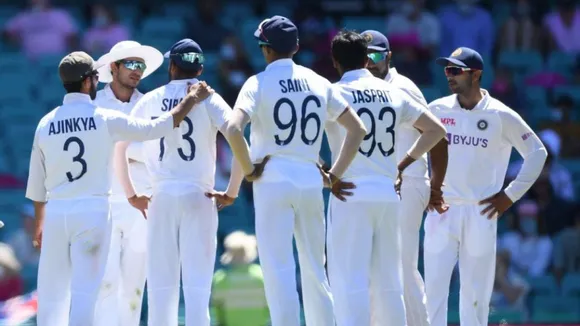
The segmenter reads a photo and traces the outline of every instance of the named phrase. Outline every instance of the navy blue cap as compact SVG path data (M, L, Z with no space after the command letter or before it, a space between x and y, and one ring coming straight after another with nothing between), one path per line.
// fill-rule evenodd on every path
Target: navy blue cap
M299 41L298 34L298 30L294 23L289 19L285 17L276 15L261 22L254 34L254 36L260 43L260 45L265 45L271 48L278 53L288 53L296 49Z
M361 34L368 44L368 49L384 52L390 52L390 45L387 37L383 34L375 30L367 30L361 33Z
M476 51L472 49L465 47L460 47L453 52L450 57L441 57L436 59L436 63L443 66L446 66L450 63L457 66L477 70L483 70L484 66L483 60L480 54Z
M191 39L186 38L179 41L174 44L169 51L164 54L164 58L169 58L179 67L186 70L199 70L204 61L204 57L203 52L201 48L196 42Z

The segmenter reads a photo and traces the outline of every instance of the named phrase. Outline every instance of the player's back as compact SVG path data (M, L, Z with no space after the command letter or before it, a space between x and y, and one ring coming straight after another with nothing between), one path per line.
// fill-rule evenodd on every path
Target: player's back
M252 114L250 140L252 161L259 161L267 155L272 157L264 174L263 180L285 179L298 182L297 178L308 180L315 178L320 181L316 167L322 142L324 125L327 120L336 118L347 108L341 104L335 104L331 83L308 68L295 64L289 59L282 59L270 64L264 71L250 78L247 83L257 83L257 89L255 101L255 108ZM237 101L236 108L245 108L238 105L241 101ZM241 97L244 91L242 88Z
M169 135L163 138L144 142L145 162L156 187L165 187L172 190L177 183L186 187L202 188L204 192L214 188L216 155L216 138L218 130L225 121L224 105L231 110L218 94L213 94L189 112L182 123ZM169 111L179 104L187 93L188 83L194 84L198 82L197 78L185 80L175 80L146 94L137 104L131 115L148 120L153 119Z
M97 107L89 101L70 101L48 113L40 122L37 129L35 143L39 148L43 156L46 174L45 183L49 200L58 199L81 199L99 197L107 199L110 189L110 163L114 142L107 127L106 120L111 112ZM82 96L69 94L68 96Z
M365 68L346 72L340 81L336 83L344 97L363 121L368 132L360 146L359 151L354 160L344 175L344 179L355 180L371 180L376 183L380 181L392 185L397 175L397 154L396 137L399 130L412 124L420 114L419 108L409 106L409 97L395 86L373 76ZM334 162L346 136L346 130L335 122L329 122L325 125ZM393 188L388 187L391 197L396 198Z

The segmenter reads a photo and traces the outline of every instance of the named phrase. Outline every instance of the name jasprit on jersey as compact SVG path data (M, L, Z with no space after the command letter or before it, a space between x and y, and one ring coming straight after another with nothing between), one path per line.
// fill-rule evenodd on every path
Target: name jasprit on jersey
M353 104L378 102L383 103L390 103L390 97L387 91L382 90L368 89L364 90L355 90L351 91L353 99Z
M56 135L66 133L70 133L74 132L85 131L96 130L96 124L93 117L78 117L76 118L71 118L63 120L54 121L50 123L49 130L49 135Z
M287 79L285 80L279 80L279 84L281 88L281 92L283 93L298 92L304 92L309 91L311 90L306 79Z

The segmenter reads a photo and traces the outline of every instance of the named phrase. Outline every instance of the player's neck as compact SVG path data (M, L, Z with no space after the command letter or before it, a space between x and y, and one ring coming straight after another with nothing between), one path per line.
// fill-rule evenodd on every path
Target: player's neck
M468 92L464 94L459 94L457 95L458 101L462 108L467 110L471 110L482 100L483 96L480 89L475 87Z
M134 90L134 89L126 87L122 85L115 81L114 81L110 83L110 87L113 93L118 100L122 102L129 102L133 94Z

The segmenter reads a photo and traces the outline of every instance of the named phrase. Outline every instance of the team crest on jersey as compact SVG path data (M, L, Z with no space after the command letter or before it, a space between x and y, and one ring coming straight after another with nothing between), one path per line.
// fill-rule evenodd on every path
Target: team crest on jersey
M367 43L371 43L373 38L371 34L370 33L367 33L363 34L363 37Z
M462 52L461 48L457 48L451 55L453 57L459 56Z
M477 124L478 129L484 131L482 130L486 130L488 126L488 122L487 121L482 119L483 120L479 120Z

